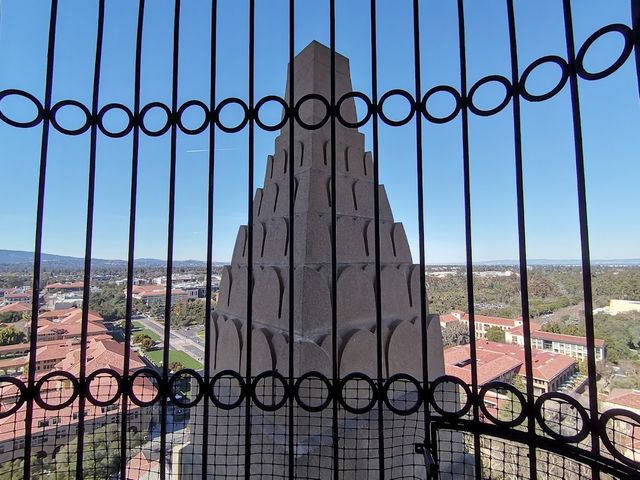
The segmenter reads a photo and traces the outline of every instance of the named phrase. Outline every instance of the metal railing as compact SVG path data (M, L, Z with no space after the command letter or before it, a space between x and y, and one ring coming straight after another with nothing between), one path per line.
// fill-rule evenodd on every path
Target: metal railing
M68 466L68 478L135 478L154 471L162 479L181 471L171 458L197 465L198 476L210 478L214 469L211 464L215 449L241 439L226 462L227 473L214 478L293 478L299 475L297 428L315 417L326 417L330 429L317 434L318 465L306 465L308 478L362 478L409 478L404 467L411 467L416 479L431 474L485 478L634 478L638 473L639 414L621 409L599 412L584 159L579 88L580 82L605 79L634 57L640 79L640 2L632 0L632 24L607 24L576 46L571 10L580 4L562 1L567 56L545 55L521 69L513 0L506 0L511 76L490 75L468 85L465 2L457 0L460 85L438 85L424 92L421 64L420 0L411 1L414 69L413 91L394 89L378 95L377 1L370 1L371 96L357 91L338 98L335 80L336 42L336 1L328 0L332 79L329 99L312 93L296 101L294 86L296 1L288 0L289 96L256 98L255 59L256 0L248 0L248 99L220 98L216 91L218 41L218 1L212 0L209 39L211 58L209 101L179 99L182 0L174 0L170 102L142 104L141 87L146 0L137 1L133 104L101 102L105 0L98 0L92 97L90 106L72 98L55 102L54 87L59 1L51 0L45 83L43 98L19 88L0 91L0 100L18 96L31 103L37 112L32 119L17 120L0 108L0 120L17 129L41 129L33 270L30 353L26 377L1 376L2 420L14 423L15 439L9 467L0 473L10 478L46 476L52 472L41 464L44 439L55 438L57 462ZM418 325L422 336L422 379L405 373L387 377L383 363L385 345L382 310L380 206L379 189L374 187L373 252L376 348L375 375L340 375L337 301L331 303L331 372L296 376L294 342L288 342L288 373L252 369L253 297L247 294L244 364L243 371L215 371L211 368L214 255L214 192L216 168L216 132L248 132L247 216L247 292L253 290L254 242L254 163L256 130L273 131L289 126L289 152L295 152L294 131L330 129L331 298L338 298L336 128L372 127L373 185L379 185L379 126L415 125L419 284L425 285L425 259L423 125L460 121L464 191L465 251L471 363L471 384L449 375L429 381L427 354L427 291L420 289ZM566 393L553 392L534 396L525 221L521 103L547 101L568 88L570 96L581 246L581 261L587 346L588 408ZM489 117L501 112L512 107L520 285L524 337L526 384L524 393L504 381L482 384L478 380L474 292L469 124L470 116ZM50 135L53 129L62 136L89 135L87 203L82 319L77 373L57 370L38 375L40 292L43 288L43 229ZM88 370L93 228L98 144L101 137L131 139L130 206L122 369ZM192 136L208 133L207 218L204 370L186 369L171 373L170 358L178 134ZM140 146L141 137L169 137L169 182L162 368L131 369L137 210ZM611 65L595 73L586 69L584 57L597 40L611 32L623 38L623 49ZM181 416L200 428L189 438L200 448L198 455L172 457L174 424ZM142 450L149 424L157 424L160 457L149 460L151 470L132 473L132 458ZM528 88L528 78L538 67L554 64L562 71L557 84L546 93L534 94ZM288 252L294 252L295 212L295 155L288 155ZM255 433L256 413L277 416L285 427L278 440ZM478 89L493 82L504 87L504 96L494 108L483 109L473 100ZM429 99L445 92L455 102L452 111L443 118L429 111ZM317 101L324 105L326 114L311 126L300 118L304 103ZM362 100L364 115L354 123L344 117L339 106L349 99ZM210 419L219 417L236 423L238 437L218 436ZM404 118L394 119L385 111L385 101L403 98L410 107ZM397 466L388 451L398 443L403 452L416 450L415 464ZM261 109L271 101L282 107L282 120L271 126L261 118ZM505 411L491 410L486 396L497 390L512 397ZM60 111L74 107L85 120L74 128L64 127ZM238 105L244 114L236 125L224 124L222 110ZM289 338L295 338L293 287L287 292ZM127 123L113 131L104 118L111 112L123 114ZM146 120L153 109L164 111L166 121L156 130ZM348 436L355 430L372 432L365 450ZM109 451L101 471L94 466L109 438L120 447ZM200 109L202 124L188 127L184 119L187 109ZM286 269L288 285L295 285L294 254L289 254ZM263 450L270 441L283 452L266 460ZM310 397L304 383L317 385ZM95 470L86 471L89 458Z

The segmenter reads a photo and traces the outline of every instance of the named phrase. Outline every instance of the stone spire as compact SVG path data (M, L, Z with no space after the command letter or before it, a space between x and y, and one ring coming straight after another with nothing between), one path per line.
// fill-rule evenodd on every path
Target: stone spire
M317 130L308 130L295 125L294 151L290 153L290 134L287 126L276 139L274 155L268 157L263 188L257 189L254 202L253 247L253 302L254 372L275 368L286 373L289 335L288 289L289 181L289 156L293 155L295 174L294 191L295 207L294 230L294 317L296 349L296 375L314 369L330 374L331 294L331 197L330 191L331 138L328 124ZM356 130L347 128L337 122L336 133L337 236L338 288L337 307L341 376L351 371L375 372L376 359L375 336L374 247L375 243L373 166L371 154L364 151L364 136ZM380 238L382 315L387 347L384 362L386 376L402 371L421 377L419 311L420 292L418 265L413 264L403 225L394 221L384 186L379 186ZM217 334L213 370L218 371L229 368L236 370L243 368L242 341L246 327L247 263L247 226L242 226L238 232L231 265L224 270L213 327ZM315 92L330 99L330 50L317 42L312 42L295 59L295 100ZM336 99L352 90L348 58L336 54ZM299 113L305 123L316 123L324 117L325 108L318 100L306 101ZM341 112L350 122L356 119L355 102L351 99L343 103ZM441 352L432 361L442 363Z
M288 371L289 342L294 342L295 377L309 371L318 371L330 378L332 370L332 335L331 322L332 302L337 301L339 376L359 371L375 378L377 365L375 291L375 243L373 163L371 154L364 150L364 135L337 122L335 139L337 235L337 299L331 298L331 139L329 122L317 131L294 125L294 150L290 151L289 125L285 126L275 141L274 155L268 156L263 187L257 189L254 200L253 247L252 371L254 375L267 370L276 370L286 376ZM387 377L400 372L422 379L419 265L414 265L403 225L394 220L384 187L379 185L379 199L383 357L383 375ZM212 316L211 371L234 370L244 375L246 354L248 249L248 228L242 225L238 232L231 263L223 272L217 307ZM331 73L329 48L314 41L295 57L295 100L311 92L330 98ZM315 450L308 447L330 427L325 420L315 427L298 427L296 444L304 453L297 461L297 469L316 462L329 467L319 478L330 478L331 446L316 445ZM289 189L294 188L294 333L289 332L288 286L290 220L289 215ZM438 322L431 322L428 330L430 379L444 374L440 327ZM336 54L336 99L352 90L348 58ZM275 415L267 421L265 412L259 424L272 423L269 434L261 432L263 443L269 437L271 456L286 446L279 431L286 432ZM325 116L325 108L320 101L307 101L301 109L300 116L308 124L317 123ZM347 120L356 121L356 107L352 99L343 103L341 111ZM230 453L218 442L216 461L225 464L215 471L225 471ZM413 455L413 436L407 450L392 448L389 456ZM226 417L210 431L229 431L230 419ZM294 185L290 185L288 169L293 155ZM234 435L243 435L239 422L232 430ZM366 457L361 467L368 470ZM301 478L306 478L303 470L298 470ZM321 459L311 460L317 454Z

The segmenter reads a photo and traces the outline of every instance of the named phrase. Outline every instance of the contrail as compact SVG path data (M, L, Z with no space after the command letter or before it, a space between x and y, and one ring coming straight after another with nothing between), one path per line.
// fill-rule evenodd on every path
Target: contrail
M209 149L189 149L191 150L186 150L186 153L202 153L209 152ZM238 148L236 147L231 147L229 148L216 148L216 151L231 151L238 150Z

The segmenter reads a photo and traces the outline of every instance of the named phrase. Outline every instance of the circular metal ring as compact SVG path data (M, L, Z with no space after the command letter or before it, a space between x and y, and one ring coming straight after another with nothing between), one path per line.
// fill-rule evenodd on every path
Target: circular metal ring
M203 132L209 125L209 120L210 114L208 106L204 102L197 100L191 100L181 105L177 112L177 124L181 131L182 131L186 134L192 135L196 135ZM200 107L204 113L204 119L201 125L196 128L192 129L188 128L184 125L182 117L185 111L189 108L194 106Z
M46 374L37 381L35 388L34 400L38 405L45 410L57 410L65 408L74 402L79 393L79 383L76 377L67 371L53 371ZM71 382L73 389L71 396L65 401L57 405L51 405L47 403L42 399L41 392L42 386L53 377L62 377Z
M300 406L300 407L309 412L319 412L328 407L332 399L332 385L326 376L319 372L315 371L308 371L297 379L294 385L294 395L295 399ZM327 397L321 404L314 406L306 404L300 397L300 389L302 382L310 378L314 378L319 380L323 383L327 390Z
M140 112L140 129L147 135L152 137L156 137L164 135L171 127L172 123L172 113L168 106L160 102L153 102L144 106ZM145 117L149 111L154 108L160 108L166 115L166 122L160 129L156 130L151 130L145 126Z
M633 31L627 25L621 24L612 24L599 29L588 38L579 50L576 59L576 70L578 75L586 80L598 80L606 77L610 75L620 68L625 62L632 52L634 43L633 38ZM618 32L623 38L625 43L621 53L611 66L598 72L588 72L584 67L584 59L589 48L601 37L612 32Z
M372 379L363 373L357 372L353 372L342 378L338 385L337 392L337 399L344 409L349 412L355 414L360 414L365 413L373 409L378 399L378 390ZM360 407L353 407L347 404L343 393L345 385L352 380L362 380L367 383L372 393L371 398L366 406Z
M520 79L521 96L531 102L539 102L547 100L559 93L565 85L569 77L569 71L567 62L561 57L553 55L548 55L538 59L528 66L524 71ZM529 92L526 87L527 80L530 74L538 67L547 63L552 63L558 65L561 70L561 77L558 84L546 93L538 95Z
M453 87L445 85L441 85L432 88L426 93L421 102L421 106L422 112L427 119L428 120L433 123L440 124L446 123L454 119L460 111L462 107L461 97L458 91L453 88ZM428 101L431 96L440 92L447 92L454 98L455 104L454 110L448 115L444 117L437 117L429 113L427 106Z
M129 397L133 403L140 407L146 407L155 404L159 400L161 393L162 378L155 370L148 368L143 368L133 373L129 378ZM140 400L134 392L134 382L136 378L144 374L146 374L156 380L157 384L155 387L156 391L156 395L151 400L147 401Z
M265 96L257 102L255 106L255 123L261 128L267 131L275 131L281 129L289 119L290 115L289 107L283 98L273 95ZM284 115L280 121L273 125L269 125L263 122L260 118L260 109L267 103L274 101L282 106Z
M495 424L507 427L513 427L522 423L527 415L526 411L527 403L526 399L522 392L512 385L504 382L494 381L486 383L482 386L478 394L479 400L479 406L485 416ZM488 391L494 389L504 389L509 391L515 395L520 403L521 407L519 415L515 418L511 420L503 420L493 416L487 408L484 402L484 398Z
M535 403L535 413L538 423L544 431L550 436L559 441L569 443L578 443L588 436L589 432L589 418L587 413L580 403L572 397L566 394L558 392L547 392L538 397ZM548 426L542 413L542 407L545 402L551 399L559 399L571 405L580 415L582 422L582 427L575 435L563 435L556 432Z
M431 383L429 390L429 399L432 406L438 413L444 417L451 418L462 417L469 411L472 405L472 393L468 385L464 381L457 377L449 375L444 375L439 377ZM437 387L446 382L452 383L456 384L463 389L466 396L466 403L459 410L451 412L443 409L436 403L434 393Z
M118 138L126 136L132 129L134 125L134 118L132 113L125 105L114 103L110 103L101 108L98 114L98 126L101 132L107 136L113 138ZM128 118L128 122L125 128L118 132L112 132L106 129L103 121L105 114L112 110L120 110L124 112Z
M22 406L25 401L26 387L23 382L13 377L4 376L0 378L0 387L4 383L8 383L14 385L18 390L18 395L16 403L13 406L6 410L0 411L0 418L4 418L12 415Z
M416 102L412 96L406 91L399 89L394 89L387 92L380 98L378 110L380 118L387 124L395 127L407 124L413 117L416 110ZM399 120L390 119L384 112L384 102L394 96L399 96L404 98L409 102L410 110L408 114L403 118Z
M64 100L55 104L51 110L50 116L50 120L55 129L67 135L79 135L85 132L90 128L92 121L92 116L90 110L83 104L75 100ZM75 106L81 110L85 117L84 123L78 129L68 129L61 126L56 118L56 116L61 108L67 107L65 106Z
M490 116L496 114L506 107L510 101L513 91L512 86L508 79L503 76L497 75L490 75L483 78L473 85L468 94L469 103L468 101L469 108L473 113L479 116ZM495 82L499 83L505 87L505 98L495 107L488 110L481 109L475 106L473 102L473 98L478 89L482 86L491 82Z
M347 93L340 98L336 106L336 115L341 124L349 128L359 128L367 123L373 114L373 107L371 101L368 96L361 92L352 92ZM341 112L341 108L344 102L351 98L359 98L365 103L367 110L365 115L362 120L351 122L344 118Z
M211 379L208 390L209 397L216 407L225 410L231 410L240 406L246 395L246 387L244 379L238 372L231 370L224 370L219 372ZM240 388L240 394L237 400L228 404L219 400L214 393L214 389L216 382L217 382L224 377L232 377L238 381Z
M240 99L235 97L231 97L223 100L215 109L215 121L218 127L223 131L227 133L233 133L237 132L241 130L245 127L249 120L249 109L247 105L244 101ZM230 127L223 124L220 118L220 113L224 107L231 104L237 104L242 108L244 117L236 126Z
M8 117L0 110L0 119L11 126L21 128L29 128L37 125L43 118L43 107L40 101L34 96L26 91L15 89L8 89L0 92L0 102L6 97L12 95L16 95L30 100L35 106L37 110L36 116L33 120L25 122L21 122L13 120Z
M422 404L423 394L423 390L421 385L415 378L408 374L403 373L399 373L391 376L385 383L383 389L383 400L389 410L398 415L407 416L417 412ZM404 380L412 384L416 389L418 396L418 398L414 405L407 409L401 409L394 406L389 397L389 391L392 384L400 380Z
M118 372L112 369L106 368L102 368L97 370L96 370L87 376L86 381L86 398L93 404L102 407L108 406L116 402L119 398L122 392L122 378ZM99 400L92 394L90 386L92 381L94 381L100 374L108 374L116 380L117 388L115 394L107 400Z
M608 422L616 417L627 417L631 419L639 425L640 425L640 415L634 412L619 408L618 408L605 411L598 420L597 426L602 442L613 456L620 461L636 468L640 468L640 462L632 460L616 449L614 444L608 436L606 429L606 426Z
M254 403L262 410L272 412L277 410L283 407L289 397L287 381L283 375L276 371L273 370L269 371L264 371L255 377L251 385L251 397ZM280 401L271 405L264 404L258 397L256 390L259 382L269 377L272 377L281 382L284 390L284 395Z
M198 372L193 369L184 368L179 370L172 375L168 382L168 387L169 397L172 402L173 403L183 408L191 408L199 402L204 394L204 381ZM178 399L173 391L173 387L178 378L183 375L190 376L196 380L198 387L198 393L191 401L185 402Z
M312 93L302 96L298 101L295 106L294 112L295 118L301 126L309 130L315 130L320 128L326 124L330 117L331 110L331 106L326 98L316 93ZM317 100L321 102L325 108L325 114L323 118L318 122L314 124L309 124L302 120L300 116L300 109L305 102L314 100Z

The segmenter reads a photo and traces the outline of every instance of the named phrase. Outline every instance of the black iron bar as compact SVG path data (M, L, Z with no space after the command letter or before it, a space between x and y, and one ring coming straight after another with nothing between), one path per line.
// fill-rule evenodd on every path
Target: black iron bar
M25 417L24 446L24 460L23 471L25 480L31 477L31 456L33 412L35 388L37 338L39 303L40 292L43 225L46 180L50 123L50 119L47 114L43 119L41 142L35 234L31 314L30 330L31 334L30 343L30 351L28 371L28 383L27 387L29 392L27 399ZM58 0L52 0L51 5L48 39L46 79L45 84L44 109L47 113L51 111L55 54L56 29L58 8Z
M78 403L77 452L76 461L76 480L83 480L83 467L85 434L85 412L86 394L88 387L86 383L86 371L88 332L88 322L90 294L93 224L94 216L95 181L98 127L95 121L90 128L90 143L88 189L84 268L84 275L81 330L79 376L80 392ZM98 7L96 42L93 85L92 112L93 117L97 118L99 107L99 94L104 24L104 0L99 0ZM99 383L100 379L96 377L95 381Z
M175 120L171 122L170 135L170 158L169 203L167 241L166 289L165 296L165 307L163 351L162 380L163 384L160 391L164 391L161 400L160 475L161 480L166 479L167 451L167 439L168 393L170 348L172 295L175 211L175 193L177 153L177 124ZM172 117L176 118L178 107L178 97L179 43L181 0L175 0L174 9L173 32L172 83L171 108Z
M377 387L382 390L384 379L382 357L384 353L381 299L381 271L380 248L379 182L379 127L378 123L379 115L377 74L377 27L376 0L371 0L370 9L371 45L371 78L372 82L371 101L375 108L372 117L373 147L373 172L374 180L373 184L374 194L374 236L375 280L376 340L377 360L376 365ZM379 478L383 480L385 476L384 439L384 421L383 412L384 404L382 396L379 394L377 404L378 448L378 456Z
M294 384L294 352L295 325L294 312L294 292L295 254L294 250L295 196L295 177L294 170L295 166L294 155L295 151L294 132L295 117L292 112L295 105L295 90L294 86L295 72L294 66L295 46L295 0L289 0L289 97L288 102L290 115L289 120L289 153L288 157L289 203L289 216L288 249L289 260L288 269L288 284L289 338L288 351L289 355L288 362L288 380L290 389ZM295 402L294 396L290 395L288 401L288 471L289 479L295 479L295 466L294 443L295 430L294 425L295 416L294 411Z
M252 115L248 123L248 205L247 209L248 217L247 233L248 237L247 285L246 314L247 318L246 329L246 382L247 388L251 388L252 380L252 372L251 368L252 358L252 333L253 267L253 206L254 184L254 135L255 123ZM255 66L255 0L249 0L249 43L248 47L249 61L248 67L249 73L248 97L249 101L248 107L250 112L254 112ZM251 395L247 395L245 405L245 469L244 473L245 479L249 480L251 476ZM288 342L293 342L294 338L290 338Z
M332 355L332 381L335 388L339 384L338 353L337 301L337 204L336 159L336 121L335 114L330 116L330 153L331 157L330 164L331 226L331 289L332 307L331 315ZM330 102L331 106L335 111L336 93L335 63L336 47L336 23L335 0L329 0L330 14L330 44L331 54L330 63L331 69ZM332 452L333 478L337 480L340 476L339 444L340 440L338 415L339 407L337 396L334 395L332 403Z
M598 406L596 376L595 341L591 276L591 267L587 211L586 187L580 104L576 66L576 58L572 16L570 0L563 0L564 21L568 63L571 67L569 71L569 81L571 97L572 120L576 167L576 175L581 248L581 258L585 313L585 328L587 347L588 390L589 394L589 409L591 425L591 448L593 456L598 456L600 452L600 444L596 426L598 419ZM599 479L599 469L595 466L592 470L592 476L594 480Z
M424 218L423 153L422 114L418 109L415 114L416 138L416 162L418 213L419 255L420 315L422 357L423 385L424 391L428 391L429 382L427 328L428 328L425 268L425 237ZM420 27L420 19L419 0L413 0L413 26L414 48L414 69L415 99L416 105L420 104L422 95L421 78ZM431 450L430 429L430 414L429 405L425 401L424 408L424 441L426 449Z
M630 0L631 6L631 23L633 31L634 38L634 42L635 60L637 81L638 91L640 95L640 0Z
M513 0L507 0L507 10L509 29L511 70L514 93L512 98L513 106L514 147L516 182L519 262L521 304L523 325L526 381L528 432L534 435L536 431L535 404L533 381L533 367L531 337L526 242L523 167L521 117L519 86L519 73L516 28ZM529 478L537 478L537 461L535 443L529 443Z
M132 386L129 382L131 338L133 303L133 282L135 266L135 235L137 203L138 171L139 143L140 131L139 124L135 123L133 127L130 200L127 276L126 307L125 319L124 360L122 382L127 388L123 389L122 400L122 408L120 438L120 480L126 480L127 476L126 468L128 455L127 439L128 419L128 397L131 393ZM140 110L140 91L143 32L145 0L140 0L138 10L136 40L133 113L135 118L139 118Z
M475 307L473 281L473 266L472 237L470 169L469 134L467 84L465 23L464 12L464 0L458 0L458 20L460 67L460 95L464 100L461 110L463 159L464 193L465 227L466 269L467 294L469 321L472 391L473 397L477 399L478 387L477 356L476 345L475 314ZM481 478L482 467L481 463L480 440L479 435L474 432L474 462L476 478ZM478 403L473 401L473 421L480 422Z
M207 237L206 270L205 325L204 380L203 386L208 386L211 378L211 339L212 307L213 243L214 219L215 158L215 122L209 118L209 160L207 206ZM217 0L213 0L211 10L210 75L210 88L209 109L212 113L215 107L216 93L217 30ZM202 479L206 480L208 469L209 431L209 400L208 395L204 394L201 401L203 405L202 430L202 457L201 461Z

